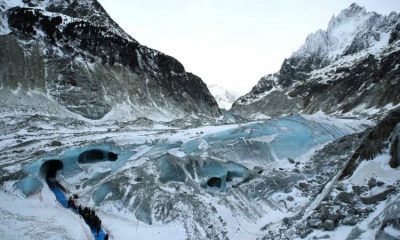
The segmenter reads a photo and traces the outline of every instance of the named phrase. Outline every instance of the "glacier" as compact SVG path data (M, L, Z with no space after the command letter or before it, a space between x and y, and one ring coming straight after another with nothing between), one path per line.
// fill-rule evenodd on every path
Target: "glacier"
M306 173L296 173L296 169L304 168L310 156L330 142L349 134L360 131L371 125L372 121L353 119L338 119L322 115L290 115L278 118L247 123L180 129L160 126L154 130L138 128L110 130L110 126L97 126L83 133L80 129L87 129L87 123L81 126L77 123L68 131L68 122L63 126L59 123L49 122L45 118L36 120L42 128L29 137L26 145L11 141L2 141L2 151L10 158L15 154L6 149L42 148L41 157L35 158L33 154L22 157L15 167L5 167L14 178L9 179L5 185L10 198L16 198L23 205L34 201L38 197L49 204L49 208L58 209L44 178L48 169L45 164L54 161L60 161L62 167L55 176L60 184L67 189L68 194L78 194L80 203L95 209L110 231L119 239L127 239L127 232L144 236L149 231L160 231L159 239L171 235L175 229L185 229L173 239L183 239L187 237L201 239L207 236L216 239L227 237L235 239L239 236L250 238L249 229L260 234L262 226L272 221L279 221L285 216L291 215L310 200L310 196L303 195L298 189L291 187L308 178ZM290 195L297 199L296 204L288 201L284 207L281 201ZM53 134L54 128L64 128L64 138ZM7 139L18 137L18 132L9 131ZM63 144L48 144L55 136ZM6 206L0 205L0 209L5 210ZM122 231L121 226L130 226ZM92 142L94 134L97 144ZM44 139L44 134L51 137ZM241 219L232 222L236 217Z

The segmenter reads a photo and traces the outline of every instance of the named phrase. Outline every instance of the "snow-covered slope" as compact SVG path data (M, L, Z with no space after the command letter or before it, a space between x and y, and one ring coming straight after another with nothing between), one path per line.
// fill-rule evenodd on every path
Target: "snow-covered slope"
M218 85L214 84L209 86L208 85L209 90L216 100L219 106L219 107L224 109L229 110L234 102L238 99L240 95L238 93L231 91L229 91L225 89Z
M23 232L26 239L34 239L38 236L56 235L53 239L84 239L87 228L81 226L82 220L67 209L63 209L55 201L44 178L48 169L44 165L51 160L62 161L63 169L57 173L58 181L68 190L68 194L79 194L78 203L93 208L103 221L103 227L111 235L111 239L130 239L134 236L143 239L254 239L267 233L262 227L266 224L276 223L302 209L318 191L318 186L329 180L336 168L344 164L340 161L330 164L313 165L309 157L328 143L345 135L363 130L372 121L353 119L337 119L321 115L309 116L289 116L266 121L216 126L207 126L194 129L179 129L162 126L144 129L133 125L123 126L108 124L95 126L64 116L60 118L39 116L28 116L19 119L14 115L5 116L0 115L0 156L0 238L6 236L10 239L18 239ZM313 183L307 191L297 188L298 184L315 177L317 172L321 183ZM98 157L103 151L116 153L119 158L115 161L109 161ZM354 143L345 151L339 151L341 155L353 149ZM16 202L11 209L6 205L11 202ZM91 161L82 162L82 156ZM19 211L25 207L30 211ZM54 225L43 223L54 221ZM286 201L293 198L297 201ZM39 218L36 222L31 218ZM24 230L29 225L29 231Z
M390 28L389 44L376 52L379 40L363 41L361 45L340 39L336 42L321 41L338 35L322 32L310 37L319 50L312 49L308 42L285 63L279 73L265 76L245 99L246 117L254 116L262 120L187 129L186 120L197 122L219 115L217 105L200 79L186 72L176 60L140 45L117 27L94 1L15 1L0 2L2 22L2 32L7 35L0 36L0 133L0 239L94 239L87 224L79 215L59 204L49 188L56 186L68 196L77 193L76 203L94 209L102 221L102 227L112 239L190 240L293 239L399 239L400 133L400 108L391 111L379 121L353 116L338 117L324 114L320 109L329 112L346 107L354 112L374 105L373 113L386 112L395 105L398 97L399 25ZM331 28L357 38L352 27L340 28L346 21L359 22L357 29L362 29L373 14L353 5L330 22L339 21ZM295 114L267 119L270 112L280 114L302 111L315 113L311 115ZM83 116L103 116L101 120L89 120ZM387 26L391 26L390 16L382 18ZM132 116L143 116L131 121L120 122ZM234 121L234 113L223 111ZM190 114L182 119L174 119L184 114ZM383 27L372 31L385 32ZM28 8L10 8L23 5ZM165 123L166 118L176 120Z
M109 16L96 0L53 0L49 1L31 0L24 1L0 0L0 84L5 89L29 92L33 90L42 92L48 95L49 101L54 100L70 111L91 119L100 119L109 114L130 119L145 117L153 119L169 121L187 116L209 118L219 116L218 106L207 87L199 77L185 71L183 65L174 58L140 44L121 29Z
M380 15L374 12L367 12L363 7L353 4L331 19L326 30L320 30L309 35L298 51L294 52L290 58L285 59L279 72L264 76L250 92L236 101L232 107L232 111L245 116L249 116L255 113L260 113L270 116L277 116L288 113L313 113L321 110L327 113L374 113L378 112L367 110L372 108L384 112L400 103L398 92L400 88L399 74L400 46L399 36L400 24L400 14L393 12L387 16Z

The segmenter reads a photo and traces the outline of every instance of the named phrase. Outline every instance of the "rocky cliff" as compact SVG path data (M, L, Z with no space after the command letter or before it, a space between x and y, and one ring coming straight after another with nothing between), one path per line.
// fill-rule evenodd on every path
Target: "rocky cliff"
M280 70L276 73L267 75L261 79L255 87L247 94L238 99L233 105L232 112L246 116L257 113L261 113L272 117L290 113L311 113L322 111L329 113L347 113L351 111L361 113L375 113L381 110L387 110L400 103L400 81L399 77L400 47L399 35L400 25L400 14L393 12L387 16L380 15L374 12L368 12L363 8L353 3L349 8L342 11L339 15L332 17L326 30L320 30L308 36L305 43L289 58L284 60ZM378 110L371 112L371 108Z
M161 120L173 120L187 115L194 116L213 117L219 115L218 105L206 86L199 77L185 71L183 65L174 58L140 44L121 29L110 17L96 0L53 0L49 1L35 0L25 0L21 1L1 0L0 5L0 83L3 89L33 90L43 92L69 110L90 119L100 119L108 114L121 114L128 118L146 117ZM119 113L116 109L123 110Z

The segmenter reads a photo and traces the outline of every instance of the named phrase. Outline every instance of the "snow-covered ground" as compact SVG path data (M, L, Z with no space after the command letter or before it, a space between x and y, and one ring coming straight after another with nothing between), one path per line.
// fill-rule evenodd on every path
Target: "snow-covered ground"
M33 239L37 236L53 239L91 239L88 228L80 217L58 205L38 171L43 163L51 159L61 159L65 163L63 172L58 175L60 182L70 191L79 195L79 203L94 208L103 221L103 225L113 239L130 239L134 237L141 239L242 239L255 239L267 234L264 226L278 223L285 217L292 217L312 199L294 186L309 177L296 170L305 168L311 157L328 143L342 136L361 131L373 123L369 120L333 118L320 113L312 116L293 116L247 123L182 129L159 125L147 129L128 123L121 126L69 118L61 121L52 116L18 114L2 115L0 121L3 131L0 139L1 169L2 175L10 178L0 179L3 184L0 207L0 235L5 239L20 239L22 235L27 239ZM69 160L90 148L102 148L119 153L120 159L114 162L101 162L90 164L69 164ZM43 187L36 193L25 198L16 185L27 174L42 181ZM226 188L210 188L205 185L207 178L226 172L225 168L236 173L232 182L226 181ZM185 181L174 180L175 174L170 175L162 169L172 163L183 168ZM216 172L199 168L192 174L188 162L195 164L216 164ZM161 176L168 177L168 181L160 181ZM290 197L296 200L287 201ZM60 140L60 144L52 143Z

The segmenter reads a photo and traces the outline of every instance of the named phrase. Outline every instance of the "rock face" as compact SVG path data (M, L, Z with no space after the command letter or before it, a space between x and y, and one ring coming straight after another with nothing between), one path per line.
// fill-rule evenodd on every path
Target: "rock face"
M133 118L148 116L158 119L174 119L189 115L202 115L214 117L219 115L218 105L206 86L199 77L185 71L183 65L174 58L140 44L121 29L108 15L96 0L75 1L71 0L63 1L58 0L50 1L29 0L17 5L14 1L4 0L0 2L0 82L2 86L10 89L37 90L47 93L54 99L71 111L92 119L100 119L114 108L120 106Z
M374 12L369 12L355 4L352 5L330 20L326 31L320 30L308 36L303 46L289 58L284 60L279 72L263 77L251 91L237 100L232 107L233 113L249 116L256 112L260 112L271 117L289 113L313 113L321 110L327 113L357 111L361 113L366 109L371 108L383 109L400 103L400 96L398 92L400 88L399 69L398 64L400 60L399 23L400 15L394 12L387 16L380 15Z
M391 147L390 149L391 159L389 163L392 168L395 168L399 166L400 164L400 124L397 124L394 131L393 132L391 138Z
M385 148L385 142L388 140L389 136L396 137L397 132L396 127L400 121L400 108L396 108L388 113L377 125L365 131L363 135L363 139L361 143L352 156L351 156L340 177L342 179L351 176L361 161L366 160L370 160L382 153ZM393 153L396 147L392 142L392 155L395 157L398 155ZM389 164L393 167L396 167L394 162L393 157Z

